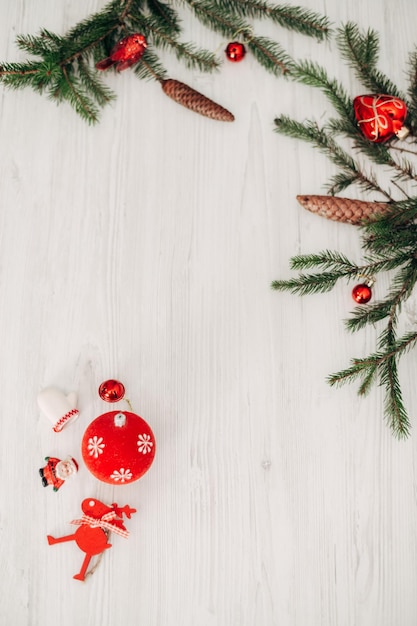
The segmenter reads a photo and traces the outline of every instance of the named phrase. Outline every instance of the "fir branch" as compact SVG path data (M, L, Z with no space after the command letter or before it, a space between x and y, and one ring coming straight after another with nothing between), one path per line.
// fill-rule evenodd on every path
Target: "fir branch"
M46 60L42 62L22 63L8 63L0 67L0 77L3 83L11 89L20 89L24 87L30 87L35 91L39 93L43 93L46 87L54 81L58 80L62 75L62 71L58 64Z
M343 87L335 80L328 78L326 70L314 62L308 61L302 61L295 63L291 69L291 78L303 84L320 89L327 97L333 105L337 112L347 120L350 120L353 128L357 127L352 105L352 101L347 95Z
M336 133L341 134L353 140L354 144L354 149L362 152L378 165L386 165L394 169L396 180L417 180L416 172L412 164L405 159L395 161L386 146L382 144L368 141L362 134L357 124L354 112L352 100L347 96L346 92L337 80L329 78L325 69L310 61L305 61L294 64L291 69L291 77L298 82L320 89L326 96L340 116L340 119L330 119L325 128L332 135ZM357 45L356 53L362 60L362 69L368 71L371 66L370 60L372 56L370 52L376 41L369 36L370 44L361 40ZM338 193L349 186L352 176L332 180L331 193ZM365 188L367 192L372 189L367 182ZM376 181L371 175L370 180Z
M237 18L232 12L224 9L219 3L214 0L185 0L201 23L205 25L215 32L219 33L226 37L234 37L238 33L244 38L250 38L253 31L251 25L245 20L241 18Z
M356 307L352 313L352 317L345 321L346 329L352 332L356 332L368 325L372 325L385 319L388 318L387 333L396 325L399 309L402 303L408 299L412 292L417 281L417 263L414 258L406 264L407 256L404 254L400 254L394 258L381 261L376 263L370 264L363 269L363 275L373 275L378 272L392 269L400 267L397 273L391 281L391 288L385 299L375 304L369 304L365 306ZM387 342L384 331L380 338L381 345L385 345ZM388 342L391 346L392 341Z
M401 356L416 347L417 341L417 331L412 331L405 334L399 339L396 341L395 350L395 355Z
M395 170L397 179L417 179L414 168L411 163L404 159L398 162L393 159L388 149L385 145L368 141L361 133L356 121L352 101L338 81L329 78L325 69L310 61L295 63L291 70L291 77L301 83L318 88L323 92L340 116L340 119L330 119L325 128L332 135L336 133L341 134L354 140L354 149L366 154L374 163L390 166ZM333 183L333 187L337 187L335 193L342 190L348 186L348 179L344 177L341 188L338 184Z
M280 291L289 291L293 294L298 295L309 295L319 293L325 293L332 290L341 276L338 272L323 272L319 274L304 274L300 273L298 277L286 280L276 280L271 283L272 289Z
M280 44L266 37L255 35L251 26L248 22L241 18L236 16L233 12L215 1L199 0L201 1L186 0L200 21L213 30L218 32L226 37L236 37L238 33L246 41L248 46L259 63L268 71L276 75L286 74L292 67L293 63L291 58L282 48ZM229 9L229 4L225 7ZM238 6L234 3L234 7Z
M343 136L352 140L352 149L356 152L361 153L370 159L369 160L378 165L383 165L393 168L399 176L403 175L406 169L401 163L397 163L392 157L386 144L371 142L363 136L355 120L352 103L351 104L351 115L339 118L330 118L326 123L324 127L325 131L332 137L339 136ZM343 116L343 111L339 110ZM406 174L409 175L409 169Z
M315 268L325 270L320 274L306 274L300 273L298 277L287 280L272 281L272 288L281 291L289 291L294 294L303 295L314 293L323 293L331 290L339 279L344 278L348 280L356 279L365 276L373 276L380 272L394 269L410 260L409 255L401 254L365 265L359 266L349 261L346 256L338 252L326 250L318 254L297 255L290 259L290 269L300 271ZM399 274L397 280L392 283L396 289L399 284L400 289L391 293L388 299L388 304L381 303L355 309L353 318L346 322L348 330L356 330L369 323L373 323L386 317L391 310L394 300L397 306L402 300L408 297L417 279L417 272L414 259Z
M379 370L380 384L385 387L384 412L388 420L392 430L399 438L408 435L410 426L407 413L403 403L401 390L398 377L397 362L395 329L396 321L396 316L392 313L391 318L385 331L380 337L379 344L381 348L385 347L387 352L391 352L379 366Z
M28 63L8 63L0 66L0 77L3 83L8 87L12 89L18 89L30 86L36 91L42 92L46 85L51 81L54 74L60 74L60 68L54 64L50 64L39 62L30 62Z
M345 326L349 331L354 332L361 330L367 325L374 324L386 318L390 313L392 306L391 301L383 301L376 304L363 305L354 309L351 318L345 321Z
M16 44L19 49L35 56L42 56L57 52L62 45L63 41L62 38L55 35L46 29L41 29L39 36L25 35L18 35L16 39Z
M298 255L291 258L290 263L290 268L294 270L301 270L310 269L314 267L323 269L337 271L348 274L360 272L358 266L350 262L346 256L336 251L326 250L318 254Z
M395 141L393 140L390 144L390 150L393 151L397 151L401 153L414 155L412 156L416 157L417 156L417 152L413 150L404 147L404 145L395 145Z
M405 99L396 86L392 81L376 68L379 52L379 38L377 33L371 29L365 32L361 32L358 26L354 22L349 22L337 30L336 41L342 57L354 71L358 79L373 93L389 94L400 98Z
M327 381L333 386L360 380L359 395L368 394L372 386L377 383L384 388L384 414L393 433L398 437L409 436L410 423L403 401L398 374L398 360L409 350L417 346L417 332L409 332L398 340L396 334L402 307L415 289L417 281L417 196L410 196L401 181L415 187L417 154L402 143L397 145L394 140L383 143L369 141L362 133L354 116L353 103L339 82L328 78L326 70L311 61L303 61L294 65L291 76L294 80L322 90L340 117L330 118L321 129L315 122L308 120L301 124L283 115L275 120L276 132L308 142L325 154L336 165L338 172L331 180L330 193L336 193L356 183L363 191L382 193L388 200L386 209L360 225L365 262L359 267L339 253L326 251L320 254L300 255L290 260L290 268L303 271L315 268L321 271L316 274L300 274L294 279L273 281L272 288L301 295L329 291L341 277L348 281L354 278L373 277L382 272L395 272L390 277L390 287L383 301L356 307L345 324L348 331L356 332L370 325L374 327L384 325L377 339L377 351L364 358L353 358L349 367L329 376ZM337 44L342 57L354 71L361 82L374 93L385 93L406 100L395 85L377 69L379 38L372 29L363 34L355 24L349 23L338 31ZM410 57L410 80L408 112L406 124L415 134L417 129L417 50ZM383 168L383 174L389 174L390 183L405 195L405 200L397 200L381 187L375 174L375 167ZM373 169L367 174L361 161L351 157L351 151L371 161ZM336 141L336 136L349 140L350 148L344 149Z
M172 7L158 0L146 0L150 13L161 22L163 23L167 31L173 33L171 34L180 35L181 31L178 15Z
M381 194L390 201L391 199L390 193L381 188L373 174L366 175L357 162L344 150L339 146L327 130L318 126L316 122L308 120L303 123L296 122L287 116L282 116L274 119L275 127L275 131L286 136L303 140L312 144L328 157L335 165L339 167L346 176L344 180L346 183L348 178L362 189L366 191L375 191ZM332 189L337 189L336 184L338 180L331 179Z
M168 74L165 68L161 63L158 57L148 47L145 52L141 60L141 62L134 67L134 73L141 79L148 80L152 79L161 81L167 78Z
M197 48L196 45L184 43L171 36L163 24L154 18L140 20L141 28L148 36L150 35L152 41L155 46L161 49L168 49L174 52L178 60L182 60L188 69L196 69L203 71L210 72L219 68L220 64L216 57L212 52Z
M130 0L124 4L124 9L122 0L113 0L101 10L87 17L71 28L66 34L66 40L77 42L84 48L86 42L97 40L102 38L104 32L122 28L124 24L126 13L130 8L132 4Z
M357 173L343 172L339 172L331 177L328 182L325 188L327 192L331 195L336 195L340 193L358 181ZM366 189L369 190L374 190L376 183L375 177L373 180L372 187L367 186Z
M371 71L375 70L379 55L379 38L376 32L369 28L365 33L361 33L357 25L353 22L349 22L341 28L337 29L337 34L336 39L341 56L353 70L360 70L359 78L363 74L367 75Z
M247 16L255 19L267 17L281 26L299 33L314 37L319 40L328 39L331 32L330 22L326 16L322 16L310 10L297 6L282 5L274 6L260 0L241 0L237 2L229 0L219 0L219 4L229 11L237 14L241 16Z
M284 115L274 119L275 131L288 137L299 139L310 143L321 151L338 166L359 176L359 168L355 160L337 144L324 128L320 128L316 122L312 120L306 120L303 124L292 119Z
M93 101L85 92L82 88L80 81L75 76L71 76L64 67L62 71L63 80L61 80L55 85L51 85L50 97L59 102L65 100L69 103L82 118L90 124L95 124L98 120L99 109Z
M417 254L417 225L411 224L390 230L385 227L386 223L375 219L373 223L368 225L366 234L363 239L363 250L370 252L374 258L381 257L384 261L384 270L395 269L395 263L402 264ZM393 259L390 258L390 254L394 255Z
M392 256L384 255L382 259L374 260L366 264L367 265L358 266L358 277L362 276L366 276L368 277L377 275L378 273L390 271L402 266L408 261L411 260L409 254L399 252L396 248L392 252ZM373 259L376 257L373 254Z
M370 386L375 383L378 377L381 385L385 387L384 413L388 421L394 435L399 438L407 437L409 435L410 425L407 413L403 404L401 390L398 377L396 358L391 354L380 357L377 355L372 355L366 359L353 359L351 367L340 371L328 377L328 383L332 386L338 386L348 383L352 383L360 377L362 377L362 383L359 388L360 396L369 393Z
M409 56L408 67L408 76L409 84L408 93L409 99L408 114L407 123L413 128L414 134L417 124L417 48L411 52Z
M402 395L397 368L397 360L392 356L380 369L380 377L381 383L385 388L384 412L393 433L398 438L405 438L409 436L411 426L406 409L403 403Z
M276 76L283 75L291 71L293 64L292 60L279 44L265 37L251 36L247 44L254 56L262 66Z
M403 355L410 350L416 347L417 341L417 331L408 333L388 347L388 350L381 350L370 355L364 358L355 358L351 360L351 366L346 369L329 376L328 380L331 385L335 385L344 384L344 382L349 382L349 377L355 377L368 368L375 366L379 366L394 356L397 358Z
M361 152L369 158L375 163L379 165L384 165L393 169L397 180L404 180L417 181L417 176L413 165L405 159L398 161L394 160L387 145L379 143L370 142L362 135L359 130L353 135L350 133L346 133L347 136L351 136L354 140L353 145L353 149Z
M377 304L355 309L353 318L347 321L346 325L349 330L358 330L369 324L374 324L388 317L387 326L380 335L378 342L379 352L362 359L354 359L350 368L341 371L331 375L327 380L331 385L354 381L357 377L362 376L363 380L359 390L360 394L367 393L372 384L378 376L381 385L385 388L384 412L394 434L398 437L404 437L409 435L410 424L407 413L403 403L397 368L398 358L416 344L417 338L416 332L406 334L398 341L394 332L398 321L398 315L400 304L409 297L417 281L417 262L414 258L410 263L399 271L392 282L392 289L385 300Z
M160 0L111 0L102 10L89 16L74 26L63 36L42 29L38 35L20 35L17 39L18 48L41 59L35 62L0 65L0 82L15 89L29 86L40 92L46 89L56 102L67 101L89 122L97 119L95 105L102 107L115 97L94 74L93 67L87 68L88 64L94 64L110 55L113 48L123 37L132 32L140 32L147 38L148 44L147 54L132 68L138 78L164 80L166 72L157 55L156 49L169 50L189 69L211 72L218 69L220 62L212 52L200 48L192 42L184 42L180 40L181 29L179 16L175 7ZM228 37L240 35L245 41L259 63L275 76L288 73L292 66L292 60L279 43L263 36L255 35L248 18L266 18L286 28L321 40L328 37L330 30L328 19L313 12L297 7L271 5L263 0L184 0L197 19L216 32Z
M397 178L407 180L416 178L414 167L407 159L396 161L393 157L390 151L393 146L380 143L371 142L364 137L360 131L357 124L353 122L351 118L347 120L342 118L330 118L324 127L326 131L332 135L342 135L351 139L353 143L353 150L360 152L366 156L377 165L384 165L393 169ZM402 153L404 149L400 149Z
M376 355L371 355L364 359L352 359L350 367L344 369L332 374L327 377L327 381L330 386L341 386L348 383L349 384L355 382L355 380L362 376L365 380L369 375L370 370L375 370L378 365L378 359Z
M361 372L362 377L362 381L359 387L358 391L358 395L364 396L368 395L373 385L376 383L378 375L378 369L376 364L371 364L366 369Z
M375 220L366 226L366 231L371 236L377 235L380 232L397 232L398 229L406 227L410 227L411 223L417 218L417 196L405 200L396 202L391 204L385 215L376 216Z
M390 321L392 321L396 315L399 307L404 302L410 297L417 282L417 260L413 255L407 264L403 265L392 279L391 282L391 287L387 297L387 300L392 302L392 311L390 315Z
M84 59L80 58L77 65L78 75L85 91L91 95L101 108L116 98L115 95L99 78L96 72L93 72L90 66L86 63Z
M339 193L352 184L356 184L366 192L373 191L380 193L389 200L393 200L391 194L380 186L373 172L367 174L351 156L338 145L334 138L338 133L353 139L353 149L362 152L378 165L385 165L392 168L395 174L394 180L417 180L417 176L413 165L405 159L398 162L393 159L387 147L382 144L370 142L362 136L356 124L353 124L352 119L337 119L331 118L321 129L313 120L308 120L303 123L296 122L287 116L281 116L274 120L276 132L312 143L318 148L334 163L342 170L329 180L328 191L333 195ZM321 74L320 68L311 68L317 70L309 72L305 70L311 65L307 63L303 69L301 75L307 84L317 86L319 79L323 79L321 84L325 91L325 73ZM329 89L333 103L342 114L347 102L343 97L343 92L332 91L330 82Z

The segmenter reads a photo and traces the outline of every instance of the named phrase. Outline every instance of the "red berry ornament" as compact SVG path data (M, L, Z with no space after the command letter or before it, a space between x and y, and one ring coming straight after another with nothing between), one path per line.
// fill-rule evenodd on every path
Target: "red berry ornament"
M118 71L122 71L128 68L132 65L138 62L144 53L147 46L146 38L141 33L133 33L120 40L112 49L109 56L95 64L96 69L103 71L114 65Z
M115 485L127 484L136 481L148 471L154 459L155 453L155 439L152 431L148 424L139 416L134 413L126 411L112 411L99 416L87 427L82 440L82 456L87 467L94 476L103 482Z
M352 291L352 296L355 301L359 304L366 304L371 300L372 296L372 291L370 285L363 283L365 284L359 284L354 287Z
M396 97L388 95L362 95L356 97L353 102L355 115L362 132L367 139L373 142L380 143L385 142L396 135L399 139L403 139L409 134L409 130L403 125L407 115L407 108L404 102Z
M112 403L121 400L125 394L125 390L124 385L120 382L114 379L110 379L102 383L99 388L98 393L102 400Z
M245 46L239 42L235 41L230 43L229 43L225 51L227 57L230 61L235 62L240 62L244 57L246 53Z

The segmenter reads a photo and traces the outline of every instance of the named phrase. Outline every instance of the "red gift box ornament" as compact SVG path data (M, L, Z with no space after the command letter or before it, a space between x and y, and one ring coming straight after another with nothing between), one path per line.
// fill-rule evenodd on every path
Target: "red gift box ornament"
M107 549L111 548L112 544L108 543L109 534L113 532L127 539L129 534L123 522L123 515L130 519L132 514L137 511L128 505L121 508L115 503L109 506L93 498L86 498L81 505L83 515L81 519L72 520L71 524L80 526L73 534L64 536L58 538L48 535L47 538L49 545L70 541L74 540L78 547L86 554L80 572L72 577L81 581L85 580L86 575L91 574L93 570L87 573L88 566L92 557L101 554Z
M104 482L115 485L129 484L137 480L147 472L153 462L155 454L155 437L150 427L145 420L131 411L118 411L114 410L103 414L96 418L87 428L83 436L81 450L84 461L88 469L95 477ZM99 396L107 402L112 403L123 398L125 391L124 386L118 380L107 380L99 386ZM129 406L130 402L126 400Z
M372 142L381 143L386 141L395 136L400 139L404 139L409 133L409 129L403 125L407 115L407 108L405 103L400 99L396 97L388 95L378 95L373 94L357 96L354 100L353 104L355 115L361 130L365 137Z

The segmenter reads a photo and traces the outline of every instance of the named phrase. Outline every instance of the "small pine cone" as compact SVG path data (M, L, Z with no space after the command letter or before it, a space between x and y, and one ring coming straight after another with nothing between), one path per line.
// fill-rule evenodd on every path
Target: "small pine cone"
M190 109L195 112L215 120L224 121L234 121L234 115L216 103L182 82L172 79L161 80L162 88L166 95L185 107Z
M298 202L306 209L321 216L331 220L358 225L365 221L371 220L373 216L382 214L389 209L389 203L379 202L370 202L333 196L315 195L297 195Z

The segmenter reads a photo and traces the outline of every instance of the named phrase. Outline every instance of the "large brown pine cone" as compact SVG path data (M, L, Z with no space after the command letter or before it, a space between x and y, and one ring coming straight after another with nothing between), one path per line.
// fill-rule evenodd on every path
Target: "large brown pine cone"
M332 196L318 195L297 195L298 202L306 209L323 217L336 221L358 225L365 221L371 220L373 216L381 214L388 210L390 204L382 202L370 202Z
M166 95L182 105L200 114L215 120L224 121L234 121L234 115L221 106L185 84L174 79L166 79L161 81L162 88Z

